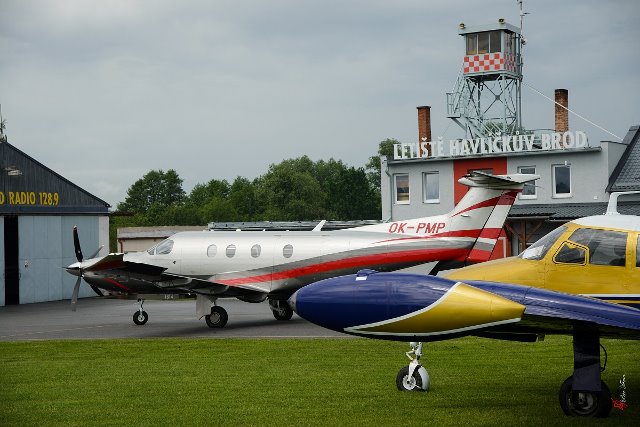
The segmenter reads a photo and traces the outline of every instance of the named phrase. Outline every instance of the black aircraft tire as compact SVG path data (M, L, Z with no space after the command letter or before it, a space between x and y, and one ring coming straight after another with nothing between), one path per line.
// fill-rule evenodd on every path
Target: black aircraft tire
M602 380L600 392L581 392L583 393L574 392L572 387L573 381L573 376L569 376L562 384L559 391L559 397L560 405L564 413L569 416L592 417L605 418L610 414L612 407L611 394L606 384Z
M404 366L398 373L396 379L396 383L398 390L403 391L425 391L422 387L422 379L418 371L418 369L414 370L412 378L409 377L409 366Z
M289 320L291 319L293 315L293 311L285 301L280 304L280 308L276 310L272 310L275 319L277 320L284 321Z
M133 322L137 325L143 325L147 323L148 319L148 315L145 311L139 312L141 311L136 311L133 315Z
M223 328L227 324L228 318L228 314L226 310L222 307L218 306L211 307L211 314L205 316L205 320L207 325L211 328Z

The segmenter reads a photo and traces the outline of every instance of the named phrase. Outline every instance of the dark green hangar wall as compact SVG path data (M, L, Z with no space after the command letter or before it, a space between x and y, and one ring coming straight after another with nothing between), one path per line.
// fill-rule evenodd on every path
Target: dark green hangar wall
M75 225L79 229L82 248L89 254L101 247L109 248L109 204L74 184L7 142L0 139L0 306L70 299L76 278L65 272L64 267L76 262L73 244L72 230ZM79 297L93 296L91 289L82 286ZM105 255L108 249L102 249L100 255Z
M109 204L87 192L8 143L0 143L0 215L11 214L93 214L108 213Z

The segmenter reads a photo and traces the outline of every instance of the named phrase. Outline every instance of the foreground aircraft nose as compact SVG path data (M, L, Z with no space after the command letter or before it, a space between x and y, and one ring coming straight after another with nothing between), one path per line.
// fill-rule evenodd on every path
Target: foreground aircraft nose
M81 274L81 263L79 262L75 262L64 269L69 273L75 276L80 276Z
M477 329L508 323L519 322L526 307L511 300L466 284L432 276L368 272L324 280L301 288L290 298L290 304L299 316L326 328L355 335L409 341L432 341L449 338L453 335L466 335Z

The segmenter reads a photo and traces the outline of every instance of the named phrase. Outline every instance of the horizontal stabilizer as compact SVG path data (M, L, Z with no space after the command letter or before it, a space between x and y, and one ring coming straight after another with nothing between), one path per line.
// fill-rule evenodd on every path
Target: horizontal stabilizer
M540 178L540 175L530 174L520 174L494 175L478 171L474 171L461 178L458 182L469 187L479 187L500 190L506 190L522 188L525 183L533 181Z

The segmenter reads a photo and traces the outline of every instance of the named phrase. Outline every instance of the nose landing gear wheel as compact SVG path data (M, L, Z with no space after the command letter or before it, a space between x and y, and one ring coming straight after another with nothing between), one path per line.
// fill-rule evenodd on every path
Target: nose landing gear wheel
M223 328L226 324L228 320L228 315L226 311L223 307L217 306L212 306L210 315L205 315L205 320L207 324L210 328Z
M612 408L611 393L606 385L602 380L600 392L579 392L573 391L573 375L564 381L560 388L559 395L560 405L566 415L572 416L591 417L603 418L608 416Z
M143 325L147 323L148 319L148 314L144 311L136 311L133 315L133 320L136 325Z
M398 390L403 391L419 391L423 392L427 390L428 384L423 384L423 378L421 374L419 369L415 369L411 376L409 375L410 367L405 365L398 373L396 379L396 383ZM426 375L426 369L425 372Z

